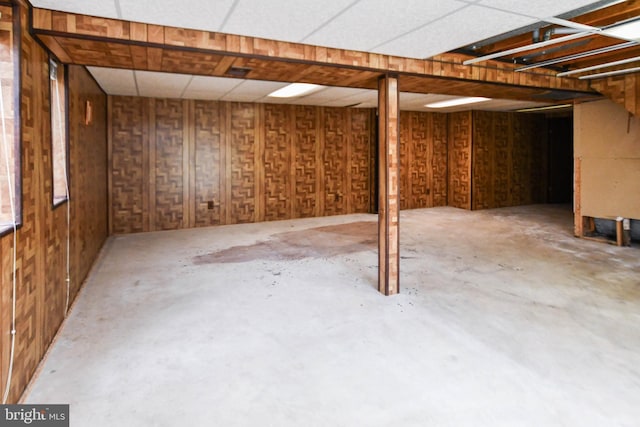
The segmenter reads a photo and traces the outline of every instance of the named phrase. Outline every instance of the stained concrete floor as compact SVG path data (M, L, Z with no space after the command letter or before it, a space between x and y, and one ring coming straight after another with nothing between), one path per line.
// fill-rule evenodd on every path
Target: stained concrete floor
M386 298L377 292L376 215L357 215L111 237L25 401L32 403L71 403L71 426L638 426L640 415L640 248L619 247L572 238L570 207L536 206L472 212L450 208L404 211L401 218L401 295Z

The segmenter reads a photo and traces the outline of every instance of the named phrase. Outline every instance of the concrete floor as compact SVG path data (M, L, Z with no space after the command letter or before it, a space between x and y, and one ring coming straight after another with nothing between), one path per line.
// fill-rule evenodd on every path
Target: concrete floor
M572 214L567 207L539 206L471 212L447 207L402 212L402 295L387 298L377 293L376 215L357 215L122 236L111 238L25 401L29 403L71 403L71 426L637 426L640 419L640 248L624 248L572 238Z

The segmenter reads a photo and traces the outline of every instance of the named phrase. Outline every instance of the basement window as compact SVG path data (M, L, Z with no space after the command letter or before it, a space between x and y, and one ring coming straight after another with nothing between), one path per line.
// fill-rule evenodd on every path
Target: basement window
M21 224L20 156L19 115L15 102L17 86L19 81L18 52L19 47L18 26L13 21L13 7L1 5L0 10L0 163L0 235L13 231Z
M51 112L51 145L53 178L53 203L54 207L68 200L69 195L68 186L68 164L67 111L66 80L65 82L66 71L64 66L53 59L50 59L50 63L49 72L50 76Z

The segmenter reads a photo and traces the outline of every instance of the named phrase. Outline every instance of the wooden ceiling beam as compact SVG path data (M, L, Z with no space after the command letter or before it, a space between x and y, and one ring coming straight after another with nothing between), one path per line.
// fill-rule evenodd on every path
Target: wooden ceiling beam
M578 98L595 94L587 83L574 78L558 78L553 71L547 70L519 73L514 72L515 65L490 61L481 65L466 66L461 63L469 56L453 54L446 54L424 60L285 42L235 35L130 22L33 8L32 12L32 32L64 62L85 65L217 76L234 77L226 74L230 65L252 68L244 78L279 81L303 81L327 85L369 88L375 88L378 76L390 72L397 73L401 80L411 77L413 91L424 93L452 93L453 88L459 92L470 92L481 83L508 88L502 98L531 99L532 95L547 93L550 88L559 93L564 101L573 94ZM434 88L434 81L442 83L441 88ZM457 85L448 84L452 80L457 80ZM424 85L418 83L422 77Z

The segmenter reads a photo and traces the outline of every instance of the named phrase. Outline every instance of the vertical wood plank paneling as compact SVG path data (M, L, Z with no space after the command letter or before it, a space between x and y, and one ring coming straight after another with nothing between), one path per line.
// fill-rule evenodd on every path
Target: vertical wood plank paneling
M142 137L143 213L148 219L144 229L131 228L121 232L130 232L282 219L369 211L372 191L371 178L372 130L374 119L371 110L284 105L150 99L142 99L140 111L131 111L132 118L121 116L132 103L127 97L112 97L113 124L111 130L114 156L120 150L128 151L131 147L117 147L127 143L127 136L116 137L118 131L132 121L142 129ZM117 162L113 161L112 179L115 201L118 178L127 175L118 170ZM130 200L126 200L127 209L135 209Z
M324 149L323 156L325 183L325 191L324 198L325 202L324 211L324 215L336 215L348 213L345 199L346 189L347 147L348 142L347 137L348 128L347 113L344 109L328 107L324 109Z
M471 209L471 184L472 128L471 112L462 112L458 113L450 113L449 118L448 147L449 164L448 202L450 206L466 209Z
M254 187L255 201L254 207L255 211L253 221L260 222L265 220L265 152L264 129L264 118L265 104L254 104L255 115L254 130L254 168L255 176Z
M433 202L433 206L447 206L448 202L448 172L449 168L448 153L448 115L441 113L431 113L433 126L432 130L433 150L432 166L433 174L432 186Z
M191 122L191 116L189 108L189 101L183 99L182 104L182 168L181 172L182 176L182 228L194 227L191 221L191 201L195 200L191 196L191 175L192 175L190 146L191 146L190 138L192 133L193 125Z
M254 105L249 103L234 103L229 104L230 110L229 149L230 163L230 193L229 197L230 207L230 223L244 223L256 221L256 179L258 175L256 162L258 154L256 152L256 110Z
M189 191L187 199L190 207L189 216L188 227L195 227L196 223L196 140L195 111L195 101L188 101L188 123L185 130L188 132L189 158L187 169L189 176ZM212 163L208 166L214 169L218 169L218 165Z
M155 209L153 230L170 230L183 228L184 224L183 184L185 175L183 168L184 160L183 139L183 102L179 100L160 99L155 102L155 138L151 140L150 146L154 147L155 155L150 157L156 161L151 163L155 172L154 191L150 192L150 196Z
M208 226L224 224L225 219L224 210L224 185L221 185L224 175L225 168L224 147L224 141L221 141L221 127L225 117L223 117L224 112L220 107L220 103L213 101L194 101L194 122L195 165L193 173L195 181L195 195L192 199L195 217L195 226Z
M428 171L430 168L430 164L429 146L433 143L428 137L428 123L430 114L414 112L410 117L411 134L412 140L411 144L410 173L409 179L411 183L409 197L411 208L423 208L431 206L429 202L430 184Z
M225 214L225 224L232 224L231 217L232 219L232 174L232 159L233 155L232 148L232 135L231 131L232 127L232 103L224 103L224 151L225 167L223 177L224 188Z
M122 233L142 232L148 229L148 210L147 183L149 171L145 137L147 133L144 129L144 102L143 98L121 97L112 97L110 114L111 120L111 159L110 163L111 175L111 216L112 232L117 234Z
M9 359L11 319L13 259L13 238L17 238L16 257L16 325L14 366L8 402L15 404L27 385L64 317L66 298L66 237L69 230L72 285L71 294L72 299L84 277L83 273L89 269L107 234L107 191L106 166L107 160L106 97L83 69L70 66L69 83L69 170L71 190L71 200L55 209L52 204L51 104L48 73L48 54L28 33L28 9L20 3L15 9L1 8L3 22L11 22L13 10L19 11L20 35L14 34L8 38L15 37L20 55L12 58L20 66L19 105L11 107L20 117L21 152L16 154L21 160L22 225L15 234L10 233L0 238L0 251L3 260L0 265L1 293L1 337L0 376L3 386L6 382ZM84 116L84 100L79 97L90 97L95 104L95 112L102 115L95 118L95 125L89 129L81 129L76 125L80 115ZM67 206L71 213L70 228L67 228Z
M76 66L69 66L69 92L70 114L69 118L70 170L71 216L71 299L75 298L83 281L89 273L93 260L98 254L108 234L108 220L105 206L108 202L108 192L107 179L108 175L107 148L108 133L106 96L85 68ZM85 110L87 101L91 103L92 119L89 124L85 123Z
M369 110L361 109L351 109L351 118L350 159L350 169L347 171L350 178L349 193L348 191L350 201L349 212L361 213L365 213L369 212L369 207L371 194L370 187L370 146L374 143L371 139L370 127L373 125L370 121L370 114Z
M319 191L323 177L318 171L322 164L319 148L320 144L318 134L318 108L306 106L294 106L294 119L295 127L293 144L295 155L295 177L293 202L294 206L293 218L313 217L318 215Z
M498 176L493 173L494 154L496 148L494 134L494 117L492 113L480 111L473 111L473 150L472 154L473 170L473 209L485 209L493 205L493 178L504 179L502 175ZM507 154L505 150L503 157Z
M412 182L411 179L412 149L411 151L413 141L411 125L411 118L414 113L409 111L403 111L400 115L400 174L401 178L400 183L400 208L404 210L412 208L410 197L412 192L411 187Z
M496 112L473 112L473 209L497 208L545 202L545 193L546 147L545 124L544 118L536 115Z
M326 111L324 107L317 108L317 123L316 132L317 136L316 155L317 172L316 173L317 180L316 193L316 204L315 216L322 216L326 215L326 198L325 194L327 185L326 181L324 155L326 144L326 137L324 129L324 124L326 120Z
M146 155L145 164L146 172L145 177L147 177L145 191L145 195L147 210L147 226L145 231L156 231L156 164L156 99L148 99L146 103L147 108L144 110L145 114L147 131L144 148Z
M287 109L288 118L287 122L289 139L288 138L289 148L289 171L288 180L289 178L288 195L289 200L288 207L289 209L288 214L288 218L296 218L296 189L297 181L296 177L297 171L297 144L295 143L297 135L296 120L296 105L289 105Z
M292 200L291 193L293 187L291 177L293 170L295 174L295 167L291 161L292 152L291 145L291 117L289 105L268 104L264 106L265 113L264 128L265 132L264 143L264 189L266 209L265 216L266 221L291 218L291 210Z

